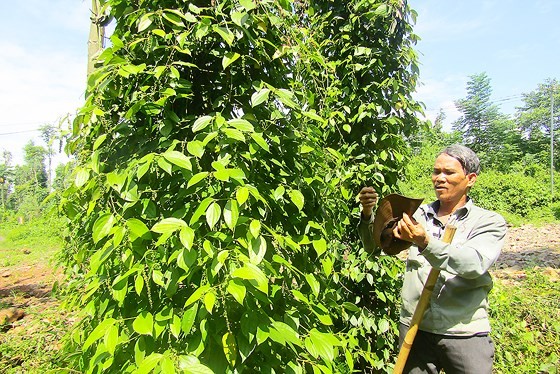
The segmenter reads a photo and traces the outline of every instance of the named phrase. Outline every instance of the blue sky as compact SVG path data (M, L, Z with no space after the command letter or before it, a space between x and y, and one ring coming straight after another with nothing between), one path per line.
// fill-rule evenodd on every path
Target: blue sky
M559 64L560 56L560 0L521 1L517 0L487 1L476 0L462 1L409 0L409 5L419 13L415 31L422 39L417 46L420 56L420 83L415 97L426 104L426 116L433 120L441 108L447 113L446 127L460 115L453 106L454 101L465 96L466 83L470 75L486 72L491 79L495 101L511 98L500 102L503 113L512 114L520 103L519 96L534 90L548 78L560 78ZM26 1L0 1L0 151L7 150L13 154L15 164L23 161L23 146L32 138L36 144L42 144L37 128L45 124L56 124L68 114L73 114L83 101L87 59L87 44L90 0L26 0Z
M452 102L466 96L466 83L471 75L486 72L490 78L493 91L492 100L499 104L503 113L514 114L516 107L521 105L520 94L533 91L548 78L560 78L560 24L558 20L560 13L560 1L552 0L521 1L517 0L487 1L473 0L465 1L409 0L409 5L419 13L414 31L423 39L416 45L420 55L420 76L422 84L418 87L416 97L425 103L427 117L433 120L441 108L445 111L447 118L445 127L449 128L451 123L460 116Z

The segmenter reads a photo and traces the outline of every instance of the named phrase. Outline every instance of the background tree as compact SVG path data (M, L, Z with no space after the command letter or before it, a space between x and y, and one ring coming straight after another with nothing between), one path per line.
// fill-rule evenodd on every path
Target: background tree
M462 134L463 142L476 152L483 150L488 146L487 135L494 121L500 118L499 107L491 102L491 98L492 90L489 78L486 73L482 73L472 75L467 83L467 96L455 102L456 107L463 115L453 123L453 129L458 131Z
M19 215L28 218L36 216L41 213L41 203L48 193L47 186L47 174L45 164L45 158L47 151L41 146L37 146L31 141L24 146L24 164L14 166L14 188L9 198L10 208Z
M548 79L543 83L538 85L537 89L529 93L523 94L523 104L517 108L516 121L519 127L523 141L521 144L521 152L526 155L532 155L537 156L540 161L545 164L550 164L550 146L551 100L552 94L554 96L556 107L560 107L560 86L557 80L553 79ZM560 110L555 110L555 115L553 122L555 125L555 132L560 116ZM554 156L556 168L558 171L558 152L556 151ZM557 142L555 138L555 149L557 150Z
M2 210L5 211L6 209L6 203L8 199L8 195L13 185L14 169L12 163L12 154L8 151L4 151L2 154L2 160L0 163L0 179L1 198Z
M394 342L399 265L395 259L370 259L346 233L355 231L350 215L359 213L353 196L369 176L383 192L389 190L403 166L406 148L402 136L414 133L418 104L409 97L418 76L409 18L410 11L401 1L303 2L242 0L207 2L153 1L148 3L114 0L105 2L117 22L111 46L99 56L100 68L89 77L86 102L77 116L67 150L78 158L73 181L60 202L69 221L71 234L64 255L70 276L70 298L85 312L68 345L80 369L96 372L106 370L184 370L226 372L339 371L338 367L387 369Z
M45 155L47 159L46 172L47 170L47 189L51 192L53 179L52 172L52 159L55 154L54 147L54 143L57 133L57 129L53 125L47 124L40 127L41 136L46 145L46 153Z

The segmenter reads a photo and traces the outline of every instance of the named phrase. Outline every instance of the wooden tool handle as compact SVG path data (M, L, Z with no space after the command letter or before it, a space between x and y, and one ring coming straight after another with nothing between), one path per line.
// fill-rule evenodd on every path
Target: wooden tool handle
M404 338L393 372L393 374L402 374L414 340L418 330L420 323L429 304L430 298L440 273L439 269L432 268L429 274L420 297L411 321L411 324ZM456 227L451 220L450 220L444 232L442 241L446 243L451 243L456 231Z

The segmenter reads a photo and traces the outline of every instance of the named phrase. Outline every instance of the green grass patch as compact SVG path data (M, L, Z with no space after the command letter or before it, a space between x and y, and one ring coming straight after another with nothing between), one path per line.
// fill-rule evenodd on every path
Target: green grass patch
M60 341L69 328L68 318L61 311L57 301L52 300L47 302L34 302L25 308L26 315L22 320L15 322L13 328L0 333L0 372L8 374L25 373L59 373L70 372L60 368L59 350L60 346Z
M40 262L46 263L52 259L57 251L62 247L62 234L64 229L63 222L60 218L53 216L48 216L39 218L20 224L14 221L4 222L0 225L0 267L6 267L15 266L23 264L30 265L36 264Z
M494 362L495 373L560 373L560 282L553 280L543 273L541 269L534 269L526 272L526 277L520 280L510 281L497 279L494 290L490 294L490 314L493 331L492 335L496 348L496 354Z

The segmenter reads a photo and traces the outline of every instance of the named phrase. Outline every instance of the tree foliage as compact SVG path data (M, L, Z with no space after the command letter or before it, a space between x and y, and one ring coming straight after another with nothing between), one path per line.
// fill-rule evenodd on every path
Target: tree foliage
M463 136L463 141L476 152L483 150L489 145L487 133L492 130L492 123L500 117L499 108L490 101L492 91L490 79L486 73L481 73L472 75L467 83L467 96L456 101L455 105L462 114L460 118L454 122L453 129L460 131Z
M355 232L357 209L354 197L362 183L374 183L381 193L389 191L402 171L406 146L402 138L415 132L418 105L411 97L418 73L409 18L415 14L401 1L304 2L239 0L182 2L167 0L142 1L110 0L104 3L117 21L111 44L99 57L97 70L89 77L86 101L74 122L67 149L78 158L73 180L60 203L72 229L64 254L69 276L70 300L85 312L66 349L77 353L74 365L90 372L112 371L272 372L335 372L370 367L386 370L394 342L399 265L393 258L372 259L360 249Z

